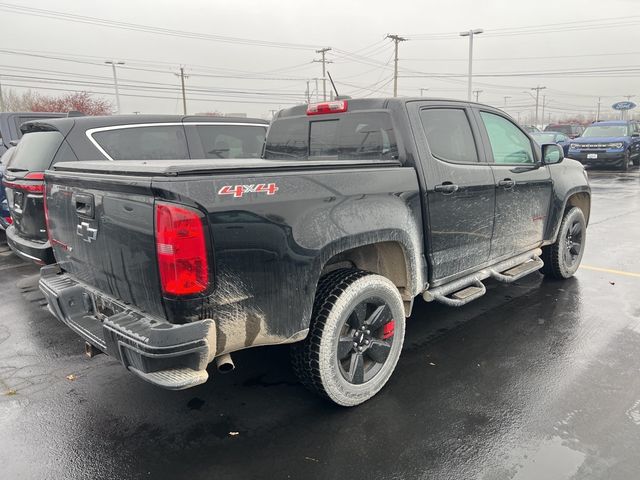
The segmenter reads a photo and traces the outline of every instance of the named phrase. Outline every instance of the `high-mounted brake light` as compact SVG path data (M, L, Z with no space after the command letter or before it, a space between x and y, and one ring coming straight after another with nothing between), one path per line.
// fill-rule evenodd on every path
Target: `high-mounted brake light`
M209 279L204 230L201 213L189 208L167 203L157 203L155 207L155 226L156 248L162 291L167 294L174 295L188 295L203 292L208 286Z
M346 112L348 108L348 104L346 100L338 100L340 101L323 102L321 103L309 104L307 110L307 115L317 115L322 114L341 113Z

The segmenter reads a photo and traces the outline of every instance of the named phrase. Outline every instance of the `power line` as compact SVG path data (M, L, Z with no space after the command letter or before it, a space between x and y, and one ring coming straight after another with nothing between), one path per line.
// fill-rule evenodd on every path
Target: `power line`
M314 45L283 42L277 42L209 34L164 28L141 24L110 20L103 18L80 15L37 8L5 3L0 3L0 10L16 14L41 17L78 23L102 26L112 28L186 38L242 45L305 50L318 48Z

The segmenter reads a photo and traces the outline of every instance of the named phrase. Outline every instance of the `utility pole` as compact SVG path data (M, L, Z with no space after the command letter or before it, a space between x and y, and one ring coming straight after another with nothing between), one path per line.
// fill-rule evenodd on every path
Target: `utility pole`
M323 57L319 60L314 59L313 62L322 63L322 69L323 91L323 101L327 101L326 92L326 63L334 63L331 61L326 59L326 53L333 49L328 47L317 50L316 49L316 53L320 53Z
M629 110L623 110L622 113L622 118L623 120L628 118L629 112ZM629 100L630 102L631 98L635 97L635 95L624 95L628 102Z
M184 67L180 66L180 73L176 73L175 75L180 77L181 81L181 88L183 104L183 115L187 115L186 93L185 92L185 78L188 78L188 75L185 75L184 71Z
M117 113L120 114L121 112L121 108L118 84L116 70L116 65L123 65L126 63L120 61L109 60L111 61L105 61L105 64L110 64L112 67L115 91Z
M546 87L536 86L538 87L531 88L531 90L535 90L536 92L536 98L535 96L536 101L535 120L535 124L536 128L538 125L539 115L538 117L539 109L539 97L540 91L546 89Z
M307 101L307 104L309 104L311 103L310 98L310 85L309 87L310 82L308 79L306 82L306 93L305 93Z
M475 35L483 33L483 29L470 29L469 31L461 32L460 35L464 37L467 36L469 37L469 48L468 71L468 101L472 101L472 71L473 49L473 39Z
M601 101L601 97L598 97L597 110L596 117L595 121L598 122L600 117Z
M505 96L503 97L504 99L504 107L508 106L507 105L507 100L513 97L509 96Z
M479 94L483 92L483 90L481 90L477 89L479 90L474 90L473 92L475 95L475 101L478 102L479 102Z
M394 41L394 52L395 50L394 59L394 77L393 96L397 98L397 90L398 68L398 46L400 42L408 40L404 38L397 35L389 35L389 34L385 37Z
M316 102L319 102L319 95L318 82L318 78L314 78L315 82L315 88L316 98Z
M542 117L542 123L544 123L545 113L546 99L546 95L543 95L542 106L541 119Z
M420 94L421 98L423 96L423 92L430 90L427 88L420 88Z
M5 110L4 100L2 91L2 87L1 76L0 77L0 112L4 112Z

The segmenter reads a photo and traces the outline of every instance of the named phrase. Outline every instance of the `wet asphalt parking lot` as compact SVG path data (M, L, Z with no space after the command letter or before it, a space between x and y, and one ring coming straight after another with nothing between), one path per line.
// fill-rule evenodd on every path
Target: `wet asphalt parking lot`
M490 284L486 296L460 309L417 302L407 330L404 353L389 384L372 400L354 409L337 408L317 398L297 384L289 367L287 347L259 348L235 354L236 371L225 376L212 372L209 383L183 392L166 392L140 381L107 356L84 357L82 340L50 315L37 288L38 269L14 257L0 239L0 479L125 479L134 478L175 479L280 478L549 480L562 479L640 479L640 173L636 167L628 173L591 171L592 210L583 265L574 278L565 282L547 281L536 273L512 285Z

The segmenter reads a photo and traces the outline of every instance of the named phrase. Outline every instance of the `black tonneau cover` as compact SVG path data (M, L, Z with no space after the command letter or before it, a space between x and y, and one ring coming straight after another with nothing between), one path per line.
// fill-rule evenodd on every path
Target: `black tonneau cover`
M318 168L348 168L370 166L397 166L401 164L398 159L341 160L331 159L297 160L234 159L225 159L220 161L204 160L136 160L63 162L54 165L53 170L60 172L80 172L122 175L171 176L240 171L251 170L288 170Z

